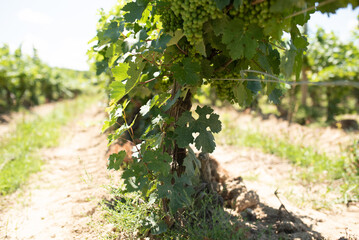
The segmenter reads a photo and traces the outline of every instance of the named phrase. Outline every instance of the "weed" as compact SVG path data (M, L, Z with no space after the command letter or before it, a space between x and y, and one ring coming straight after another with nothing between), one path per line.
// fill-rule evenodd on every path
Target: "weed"
M118 230L110 232L106 239L118 239L119 236L126 236L126 239L137 239L150 236L150 239L189 239L193 240L214 239L244 239L245 229L239 218L231 215L225 211L222 207L212 201L214 198L207 194L200 200L195 201L191 206L178 212L173 217L166 214L159 205L150 201L145 201L141 199L141 195L136 193L126 194L119 190L113 189L113 195L112 200L106 201L102 204L106 213L105 216L108 222L114 226ZM166 225L164 219L166 219Z

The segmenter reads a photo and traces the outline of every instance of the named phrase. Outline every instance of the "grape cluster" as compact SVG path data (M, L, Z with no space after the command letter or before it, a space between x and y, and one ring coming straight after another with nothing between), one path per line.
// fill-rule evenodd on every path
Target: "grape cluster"
M183 26L183 19L178 16L176 16L174 12L169 8L161 8L160 14L160 19L162 23L164 31L167 32L173 31L173 32L177 30L177 29L181 29Z
M238 9L233 8L229 11L229 15L235 18L241 19L244 23L245 27L247 27L251 24L257 24L261 27L265 27L267 21L273 17L271 12L269 11L270 5L270 4L269 0L266 0L260 3L253 5L251 0L245 0L242 5L237 8Z
M161 12L161 19L165 31L173 31L179 28L184 30L184 34L191 45L195 45L199 41L203 40L203 24L210 19L214 19L218 18L222 16L222 12L217 8L215 2L212 0L170 0L170 8Z
M211 80L210 84L212 85L210 86L216 89L216 92L217 98L223 101L226 100L231 102L234 98L235 99L233 91L233 90L237 83L238 85L238 81L232 80ZM232 79L239 78L233 74L223 74L225 75L221 75L221 79Z

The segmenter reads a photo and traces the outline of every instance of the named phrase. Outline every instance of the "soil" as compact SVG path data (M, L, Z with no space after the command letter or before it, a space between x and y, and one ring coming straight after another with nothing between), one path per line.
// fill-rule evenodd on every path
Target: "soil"
M33 175L28 184L14 194L0 198L0 239L99 239L101 235L112 231L112 226L105 223L102 219L100 201L108 198L108 190L104 187L112 184L117 175L106 170L106 158L107 146L106 137L100 134L101 124L104 118L103 107L97 104L87 110L83 115L63 129L63 136L60 146L52 149L46 149L41 153L46 162L42 171ZM281 237L292 239L348 239L358 239L359 233L359 205L352 204L348 207L342 204L334 204L329 208L313 209L315 204L322 196L321 186L311 186L299 185L293 177L297 169L284 160L257 150L248 148L237 148L226 146L218 146L213 156L232 179L241 176L248 191L254 190L259 196L260 203L253 210L249 209L244 210L241 214L246 220L245 224L251 228L251 239L277 239ZM250 122L251 116L245 115L238 117L238 121ZM267 123L262 120L255 120L270 127L272 123L278 128L277 122ZM340 132L341 136L346 136L346 132ZM326 194L325 198L332 196Z
M32 176L28 184L14 194L1 199L0 218L0 239L98 239L98 233L88 224L95 213L100 200L106 198L107 190L102 186L110 184L110 175L106 169L105 153L106 149L106 137L100 134L101 124L104 118L103 107L93 106L75 121L63 129L63 135L60 146L52 149L46 149L41 153L46 162L41 172Z

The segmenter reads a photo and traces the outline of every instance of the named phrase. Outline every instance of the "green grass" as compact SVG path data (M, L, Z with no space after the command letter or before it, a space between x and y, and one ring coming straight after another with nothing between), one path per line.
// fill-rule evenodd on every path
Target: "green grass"
M121 190L112 188L112 200L103 202L102 206L105 212L105 218L110 225L114 226L115 231L108 232L104 239L109 239L114 240L124 236L128 239L143 239L151 232L160 230L162 232L153 236L149 239L170 239L177 240L188 239L193 240L214 239L218 240L231 239L245 239L244 235L247 230L241 223L241 219L226 212L223 208L212 202L213 197L207 195L200 200L193 201L192 205L180 211L173 216L169 217L158 204L150 200L146 201L142 200L140 193L123 193ZM162 220L167 218L167 223L173 222L170 227Z
M348 199L359 200L359 175L350 170L352 163L346 152L344 152L339 156L329 156L323 153L320 153L313 148L291 143L289 139L281 138L274 136L270 136L254 130L247 130L243 129L238 126L234 126L229 117L223 116L222 121L224 125L224 130L218 135L218 139L226 144L231 145L256 148L266 153L272 154L288 160L295 165L301 167L299 174L302 180L304 180L309 183L316 182L334 183L336 181L340 181L344 201L345 203Z
M31 174L40 170L43 163L43 161L40 157L39 150L43 148L55 147L58 143L61 135L61 127L65 125L86 109L90 104L99 99L99 97L95 97L81 96L76 99L57 103L53 111L49 114L43 117L36 116L33 120L26 122L20 122L16 124L16 129L0 139L0 195L4 195L13 192L26 182L26 181Z

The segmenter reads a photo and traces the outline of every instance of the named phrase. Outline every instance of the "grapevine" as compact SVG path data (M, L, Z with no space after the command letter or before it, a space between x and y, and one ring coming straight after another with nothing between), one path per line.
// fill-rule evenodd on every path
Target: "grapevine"
M301 71L302 57L308 46L307 40L298 27L306 23L318 2L314 0L302 1L274 0L255 1L247 0L136 0L134 1L121 1L117 8L111 14L102 16L96 38L97 44L92 49L95 54L98 66L103 66L102 70L108 72L114 79L110 85L110 105L107 110L110 117L105 123L103 129L107 129L115 123L130 101L143 97L144 89L149 90L148 101L141 108L139 115L150 119L139 138L138 150L133 157L133 163L128 165L121 176L125 179L126 191L140 191L146 199L157 199L157 203L170 213L175 214L178 210L191 205L195 192L195 187L201 180L200 169L209 166L201 166L190 145L203 153L212 153L216 146L213 134L219 132L222 127L217 114L208 106L196 107L195 114L191 112L193 96L201 85L207 84L216 89L217 97L246 107L259 93L266 94L272 102L278 103L286 86L276 78L272 81L261 81L266 76L280 76L288 80L298 80ZM110 143L121 137L126 131L131 132L134 122L124 124L111 134ZM322 7L321 12L332 12L351 3L355 7L359 5L356 1L343 1L333 6L329 4ZM123 161L124 153L120 151L109 158L109 167L118 170ZM259 81L240 81L230 80L221 81L217 79L257 79ZM291 36L287 42L281 39L284 30ZM303 14L294 14L306 8Z

